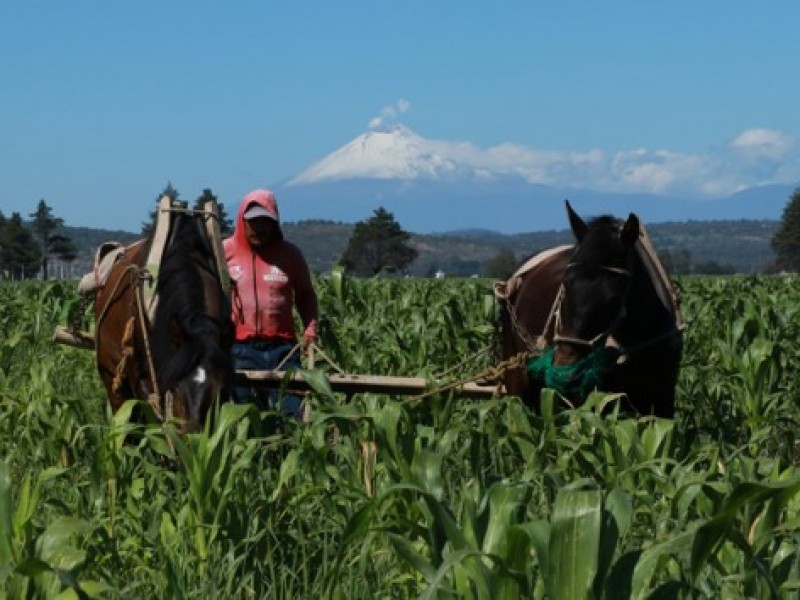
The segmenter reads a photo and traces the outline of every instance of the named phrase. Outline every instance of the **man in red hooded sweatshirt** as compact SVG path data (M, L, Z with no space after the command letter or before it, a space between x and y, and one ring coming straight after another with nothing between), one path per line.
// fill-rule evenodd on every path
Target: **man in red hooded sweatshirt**
M297 338L292 310L296 307L304 328L301 343L303 349L315 341L318 318L318 303L305 258L298 247L284 239L280 226L278 207L274 194L270 190L258 189L248 193L243 199L238 210L234 233L223 242L229 272L233 283L232 298L235 341L233 348L234 365L236 369L268 370L281 366L282 370L300 366L300 353L297 349ZM275 394L237 385L232 391L232 400L237 403L253 403L263 410L275 407ZM301 417L301 399L295 396L285 396L281 402L281 411L297 418Z

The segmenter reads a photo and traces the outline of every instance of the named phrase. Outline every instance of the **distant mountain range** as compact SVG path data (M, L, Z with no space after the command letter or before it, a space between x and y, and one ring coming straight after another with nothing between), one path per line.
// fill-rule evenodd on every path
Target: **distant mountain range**
M459 145L429 140L400 125L386 130L365 132L292 178L273 186L278 198L286 235L302 247L315 273L327 271L342 255L355 223L368 218L381 206L392 212L402 228L412 233L419 257L410 270L414 275L425 275L440 270L455 274L480 274L487 262L503 249L519 258L546 247L571 241L564 204L566 197L583 217L610 214L623 217L634 211L646 225L658 250L689 253L694 264L716 262L746 273L762 269L774 259L769 242L796 185L771 185L749 188L723 198L710 199L665 197L652 194L613 194L590 190L552 187L531 182L531 175L498 166L489 167L474 158L474 149L468 144ZM125 242L138 235L68 227L78 234L82 263L90 264L91 248L110 238Z
M770 241L778 225L777 221L736 220L732 221L698 221L644 224L656 250L663 255L683 256L692 272L710 272L709 267L722 267L728 272L753 273L768 270L774 259ZM538 251L573 241L571 232L566 229L516 234L501 234L496 232L473 229L443 234L413 234L411 242L418 252L418 256L409 269L409 274L416 276L430 276L439 271L455 276L483 275L490 262L501 252L511 252L518 262ZM328 272L344 252L353 229L353 225L340 223L316 221L302 221L283 225L286 236L301 247L313 271L319 273Z
M446 232L479 228L506 234L563 229L567 224L564 207L566 197L583 216L606 214L622 216L634 211L647 223L699 220L778 220L796 185L768 185L746 189L726 197L711 199L666 197L652 194L615 194L581 189L559 188L533 183L522 174L475 166L449 146L421 137L401 125L386 131L368 131L328 155L295 177L274 186L285 220L295 221L310 218L352 223L369 218L375 209L381 206L392 212L403 228L416 233Z
M778 225L776 221L735 220L731 221L697 221L644 224L655 247L661 253L682 254L689 260L694 271L701 271L713 264L741 273L751 273L767 270L774 257L770 242ZM412 243L419 255L409 269L409 274L416 276L430 276L439 271L452 276L483 275L492 259L502 252L511 252L519 261L537 251L573 241L568 229L512 234L502 234L491 230L465 229L442 234L412 234ZM320 274L328 272L337 263L345 249L354 228L353 224L314 220L284 223L283 228L286 237L302 249L313 272ZM66 227L66 232L78 246L80 256L68 270L74 277L90 270L95 248L105 241L112 240L129 243L140 236L126 232Z

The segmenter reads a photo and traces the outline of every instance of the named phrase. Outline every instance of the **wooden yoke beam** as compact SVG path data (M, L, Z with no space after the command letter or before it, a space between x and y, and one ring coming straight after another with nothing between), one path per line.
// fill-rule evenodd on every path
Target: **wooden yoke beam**
M391 395L417 395L430 391L430 382L424 378L366 375L334 374L325 375L333 391L349 394L370 392ZM290 390L309 390L310 387L298 371L290 375L283 371L260 370L236 370L235 382L239 385L249 385L253 387L278 388L284 385ZM496 386L481 385L474 383L465 383L453 389L459 395L478 398L493 397L499 391Z

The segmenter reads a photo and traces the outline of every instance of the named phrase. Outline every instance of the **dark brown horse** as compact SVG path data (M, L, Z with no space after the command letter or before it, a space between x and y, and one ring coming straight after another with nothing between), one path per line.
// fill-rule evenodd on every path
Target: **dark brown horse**
M215 255L204 220L209 216L203 213L175 212L172 217L159 262L146 265L154 239L139 241L128 247L112 268L95 301L96 332L95 337L97 365L113 411L117 411L126 399L136 398L149 402L159 420L175 416L188 432L202 427L210 407L232 375L230 352L232 329L230 304L221 280L220 263Z
M521 267L511 279L497 287L501 301L502 354L505 359L526 351L536 357L527 366L506 371L505 388L537 409L541 388L553 388L574 405L579 405L593 389L625 393L627 407L639 413L668 417L674 416L675 387L683 346L682 324L674 291L646 237L636 215L632 214L624 222L609 216L598 217L586 224L567 203L567 214L577 244L552 249L536 256Z

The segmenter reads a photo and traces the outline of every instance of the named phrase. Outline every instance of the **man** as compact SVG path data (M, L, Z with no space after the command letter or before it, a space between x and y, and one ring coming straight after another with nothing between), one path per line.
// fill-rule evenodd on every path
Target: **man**
M306 260L298 247L284 239L280 226L279 212L274 194L270 190L258 189L246 194L239 207L233 235L223 242L229 273L234 284L232 291L233 319L235 327L235 342L233 348L234 365L236 369L268 370L281 366L281 370L300 366L300 355L297 346L293 308L297 309L303 325L301 345L305 349L315 341L318 318L318 304ZM235 403L254 403L261 409L275 408L275 394L245 386L236 386L231 393ZM283 412L296 418L301 418L301 399L296 396L287 396L282 399L280 408Z

